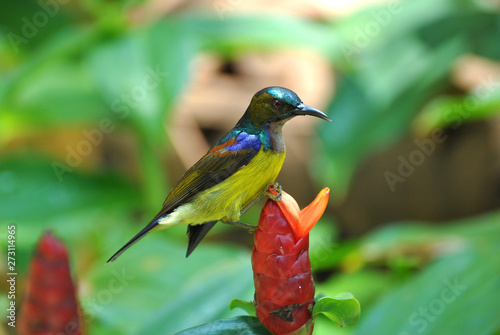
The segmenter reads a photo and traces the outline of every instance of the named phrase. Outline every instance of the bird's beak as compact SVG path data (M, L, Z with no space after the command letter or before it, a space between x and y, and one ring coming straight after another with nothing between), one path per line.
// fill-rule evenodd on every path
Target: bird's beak
M325 120L330 121L332 120L325 114L319 110L309 106L301 103L297 106L293 112L296 115L308 115L318 117Z

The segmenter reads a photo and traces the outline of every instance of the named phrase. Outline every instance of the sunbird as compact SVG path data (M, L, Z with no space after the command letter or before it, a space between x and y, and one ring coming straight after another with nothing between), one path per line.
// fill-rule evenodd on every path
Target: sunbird
M210 229L219 221L229 224L252 227L238 221L242 214L265 194L268 186L273 184L280 171L285 158L285 144L282 132L283 125L289 120L298 115L308 115L331 121L329 117L322 112L303 103L296 93L286 88L274 86L262 89L255 94L244 114L234 127L220 140L196 163L184 174L168 195L159 213L136 235L111 257L107 262L112 262L127 249L151 231L163 229L176 225L187 225L188 245L186 257L190 255Z

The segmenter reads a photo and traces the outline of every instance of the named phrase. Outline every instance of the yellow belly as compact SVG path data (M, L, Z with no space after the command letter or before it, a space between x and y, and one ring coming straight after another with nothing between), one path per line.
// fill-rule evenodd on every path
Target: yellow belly
M199 224L211 221L239 221L241 214L241 210L264 192L267 185L274 182L280 171L285 158L285 153L276 153L271 150L264 151L262 148L257 155L248 164L233 175L222 182L198 194L187 204L181 206L165 218L159 221L159 225L164 225L163 229L172 225L187 224Z

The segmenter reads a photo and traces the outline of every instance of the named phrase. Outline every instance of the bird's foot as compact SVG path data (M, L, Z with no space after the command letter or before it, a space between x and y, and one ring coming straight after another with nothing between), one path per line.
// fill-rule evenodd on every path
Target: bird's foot
M257 228L257 226L252 225L248 224L238 221L223 221L224 224L227 224L244 228L249 230L250 233L255 232Z
M278 183L276 182L272 182L274 183L270 183L267 187L265 193L267 197L276 202L277 202L281 201L282 195L282 186Z

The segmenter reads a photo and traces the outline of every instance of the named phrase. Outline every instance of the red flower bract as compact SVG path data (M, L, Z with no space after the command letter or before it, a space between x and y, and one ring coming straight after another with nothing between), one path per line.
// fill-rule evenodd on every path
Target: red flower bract
M301 211L291 196L283 192L282 202L277 203L269 199L263 208L255 236L254 248L252 254L252 265L254 273L255 295L255 304L257 316L261 323L274 335L290 334L304 327L309 335L312 331L312 310L314 303L314 283L312 278L310 261L308 252L309 244L309 232L325 210L328 199L328 189L324 189L310 205Z
M24 297L19 319L18 335L42 335L70 333L76 335L82 334L78 313L78 303L76 297L76 290L71 278L67 252L65 246L52 233L46 232L38 244L37 249L31 260L26 292Z

